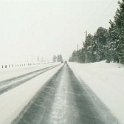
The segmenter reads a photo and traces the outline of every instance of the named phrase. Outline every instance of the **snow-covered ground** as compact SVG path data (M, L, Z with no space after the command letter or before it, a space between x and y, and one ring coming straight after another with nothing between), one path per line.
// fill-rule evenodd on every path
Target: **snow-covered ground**
M82 64L76 63L69 63L70 66L75 73L77 77L85 82L93 91L101 100L111 111L115 117L117 117L121 124L124 124L124 66L120 64L112 63L99 62L95 63Z
M61 65L40 75L25 83L5 93L1 95L0 96L0 124L11 124L12 120L16 118L17 116L26 105L31 99L38 91L46 82L48 80L59 70L62 65L61 63Z

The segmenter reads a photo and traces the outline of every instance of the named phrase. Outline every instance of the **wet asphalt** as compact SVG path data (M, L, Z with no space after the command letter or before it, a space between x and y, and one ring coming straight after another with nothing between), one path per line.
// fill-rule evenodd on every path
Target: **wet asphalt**
M43 86L29 103L15 119L12 123L13 124L120 124L110 111L100 100L86 84L82 81L77 79L73 72L67 64L66 64Z

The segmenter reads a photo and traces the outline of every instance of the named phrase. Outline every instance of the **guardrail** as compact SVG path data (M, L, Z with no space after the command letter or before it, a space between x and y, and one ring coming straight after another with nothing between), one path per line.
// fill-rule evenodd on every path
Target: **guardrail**
M2 64L0 65L0 69L4 69L2 70L7 69L21 68L32 67L39 66L43 64L48 64L53 62L48 62L50 63L24 63L10 64Z

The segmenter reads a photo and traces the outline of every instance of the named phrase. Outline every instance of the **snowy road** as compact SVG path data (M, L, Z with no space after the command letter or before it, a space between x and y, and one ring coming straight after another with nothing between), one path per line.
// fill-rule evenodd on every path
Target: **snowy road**
M47 71L56 67L58 65L53 65L55 66L50 66L42 69L36 70L32 72L27 73L16 77L11 78L7 80L1 81L0 84L0 94L1 94L13 88L15 88L15 87L20 85L28 81L29 80L30 80L35 77Z
M15 124L118 124L117 120L115 119L111 113L106 107L88 87L84 82L79 81L71 70L66 64L65 66L60 69L47 83L43 86L35 96L23 110L19 115L12 123Z

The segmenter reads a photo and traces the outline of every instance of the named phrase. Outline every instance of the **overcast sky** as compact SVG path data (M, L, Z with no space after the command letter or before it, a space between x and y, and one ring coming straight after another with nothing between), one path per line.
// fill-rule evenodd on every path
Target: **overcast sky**
M94 34L98 27L101 26L108 28L109 26L109 19L113 19L116 10L118 6L117 0L1 0L0 3L0 56L36 56L51 57L52 55L61 53L65 58L69 57L74 49L76 49L77 43L80 47L85 38L85 32L86 30L91 33Z

